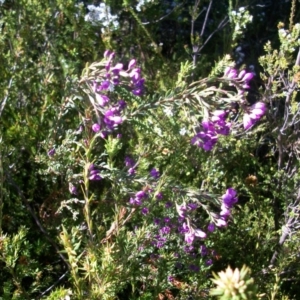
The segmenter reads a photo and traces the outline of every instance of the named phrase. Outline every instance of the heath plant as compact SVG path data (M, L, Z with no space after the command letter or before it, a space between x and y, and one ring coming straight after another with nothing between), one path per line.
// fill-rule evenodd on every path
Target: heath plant
M48 149L48 169L54 169L64 157L68 157L69 164L62 163L59 168L68 182L71 198L62 202L56 213L61 216L64 225L61 229L60 240L66 254L75 298L108 299L129 291L132 297L140 297L144 294L150 294L156 297L170 290L179 295L203 293L209 284L205 279L219 254L211 237L218 231L224 231L231 223L234 207L238 201L238 191L229 185L213 186L206 182L206 170L201 168L201 162L209 161L220 150L219 139L251 130L266 113L267 107L263 101L250 105L245 97L254 73L228 66L223 69L223 75L211 76L192 83L182 82L183 74L179 74L178 79L181 83L176 91L171 91L166 95L150 94L147 89L143 73L136 60L132 59L125 64L118 62L114 52L106 51L103 60L86 67L78 84L78 92L68 100L78 112L78 126L63 139L62 143ZM229 62L228 56L215 67L220 69ZM183 65L183 73L193 69Z

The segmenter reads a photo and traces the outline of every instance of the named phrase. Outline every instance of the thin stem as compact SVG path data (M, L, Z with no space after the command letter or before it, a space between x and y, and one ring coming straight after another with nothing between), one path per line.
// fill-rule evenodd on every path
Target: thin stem
M174 11L185 4L185 1L183 1L183 2L173 8L170 12L158 19L150 22L151 21L147 22L141 22L141 24L145 25L157 23L163 20L173 13Z
M202 28L200 35L202 37L204 33L205 27L206 29L206 25L208 18L209 12L210 12L213 0L210 0L208 8L206 13L204 22Z
M66 276L69 272L69 270L67 270L64 274L60 276L58 280L43 292L39 297L39 299L43 297L44 295L48 293L62 281Z

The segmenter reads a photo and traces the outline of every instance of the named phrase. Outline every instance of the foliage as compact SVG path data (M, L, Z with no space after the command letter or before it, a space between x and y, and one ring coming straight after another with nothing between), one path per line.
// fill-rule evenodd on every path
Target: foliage
M1 104L0 183L0 299L169 299L208 298L213 287L212 272L241 279L251 267L253 281L240 282L234 293L239 299L251 292L250 299L296 299L299 292L299 159L299 103L298 94L300 55L298 13L296 3L277 3L269 7L267 1L156 1L107 1L88 5L70 0L32 1L6 1L0 4L1 23L0 42L2 68L0 88ZM234 270L226 273L222 272L229 264Z

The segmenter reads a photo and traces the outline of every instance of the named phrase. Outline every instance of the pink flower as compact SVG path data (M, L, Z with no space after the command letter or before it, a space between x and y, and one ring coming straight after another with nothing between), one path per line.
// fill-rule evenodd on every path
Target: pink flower
M100 125L96 123L92 125L92 129L95 133L99 131L100 129Z
M227 225L227 222L222 218L221 218L217 220L216 225L218 227L223 227Z
M98 103L100 106L104 106L108 103L110 99L105 95L97 94L96 92L96 99Z
M131 59L128 65L128 69L132 69L135 65L136 64L136 60L135 59Z
M199 229L195 229L194 234L196 237L203 238L203 239L206 238L207 234L206 236L206 233Z
M244 129L247 130L251 127L253 126L254 122L254 121L251 117L250 119L250 115L246 113L245 115L244 113L243 120Z
M185 234L185 242L189 244L192 244L194 240L195 236L194 232L190 231L186 233Z
M248 108L248 112L244 114L243 121L244 129L246 129L246 130L253 126L265 113L267 109L265 103L261 102L257 102Z
M243 82L248 82L254 77L254 73L250 72L248 73L246 73L241 80Z
M185 213L187 210L186 204L178 205L176 202L176 208L177 212L180 217L185 217Z
M242 72L241 70L238 76L238 79L242 79L246 73L246 70L242 70Z

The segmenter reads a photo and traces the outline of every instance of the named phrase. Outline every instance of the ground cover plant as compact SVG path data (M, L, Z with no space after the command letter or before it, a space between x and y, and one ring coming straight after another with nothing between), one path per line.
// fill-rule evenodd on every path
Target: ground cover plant
M56 0L44 4L34 1L1 1L1 72L0 219L0 299L297 299L299 292L299 165L298 128L299 118L298 91L300 58L299 45L300 25L296 23L297 13L296 1L278 5L278 15L263 1L231 1L220 3L209 1L108 1L90 4ZM273 17L268 36L258 36L258 29L267 24L259 21L263 13ZM262 39L245 57L249 39ZM174 32L169 24L177 24Z

